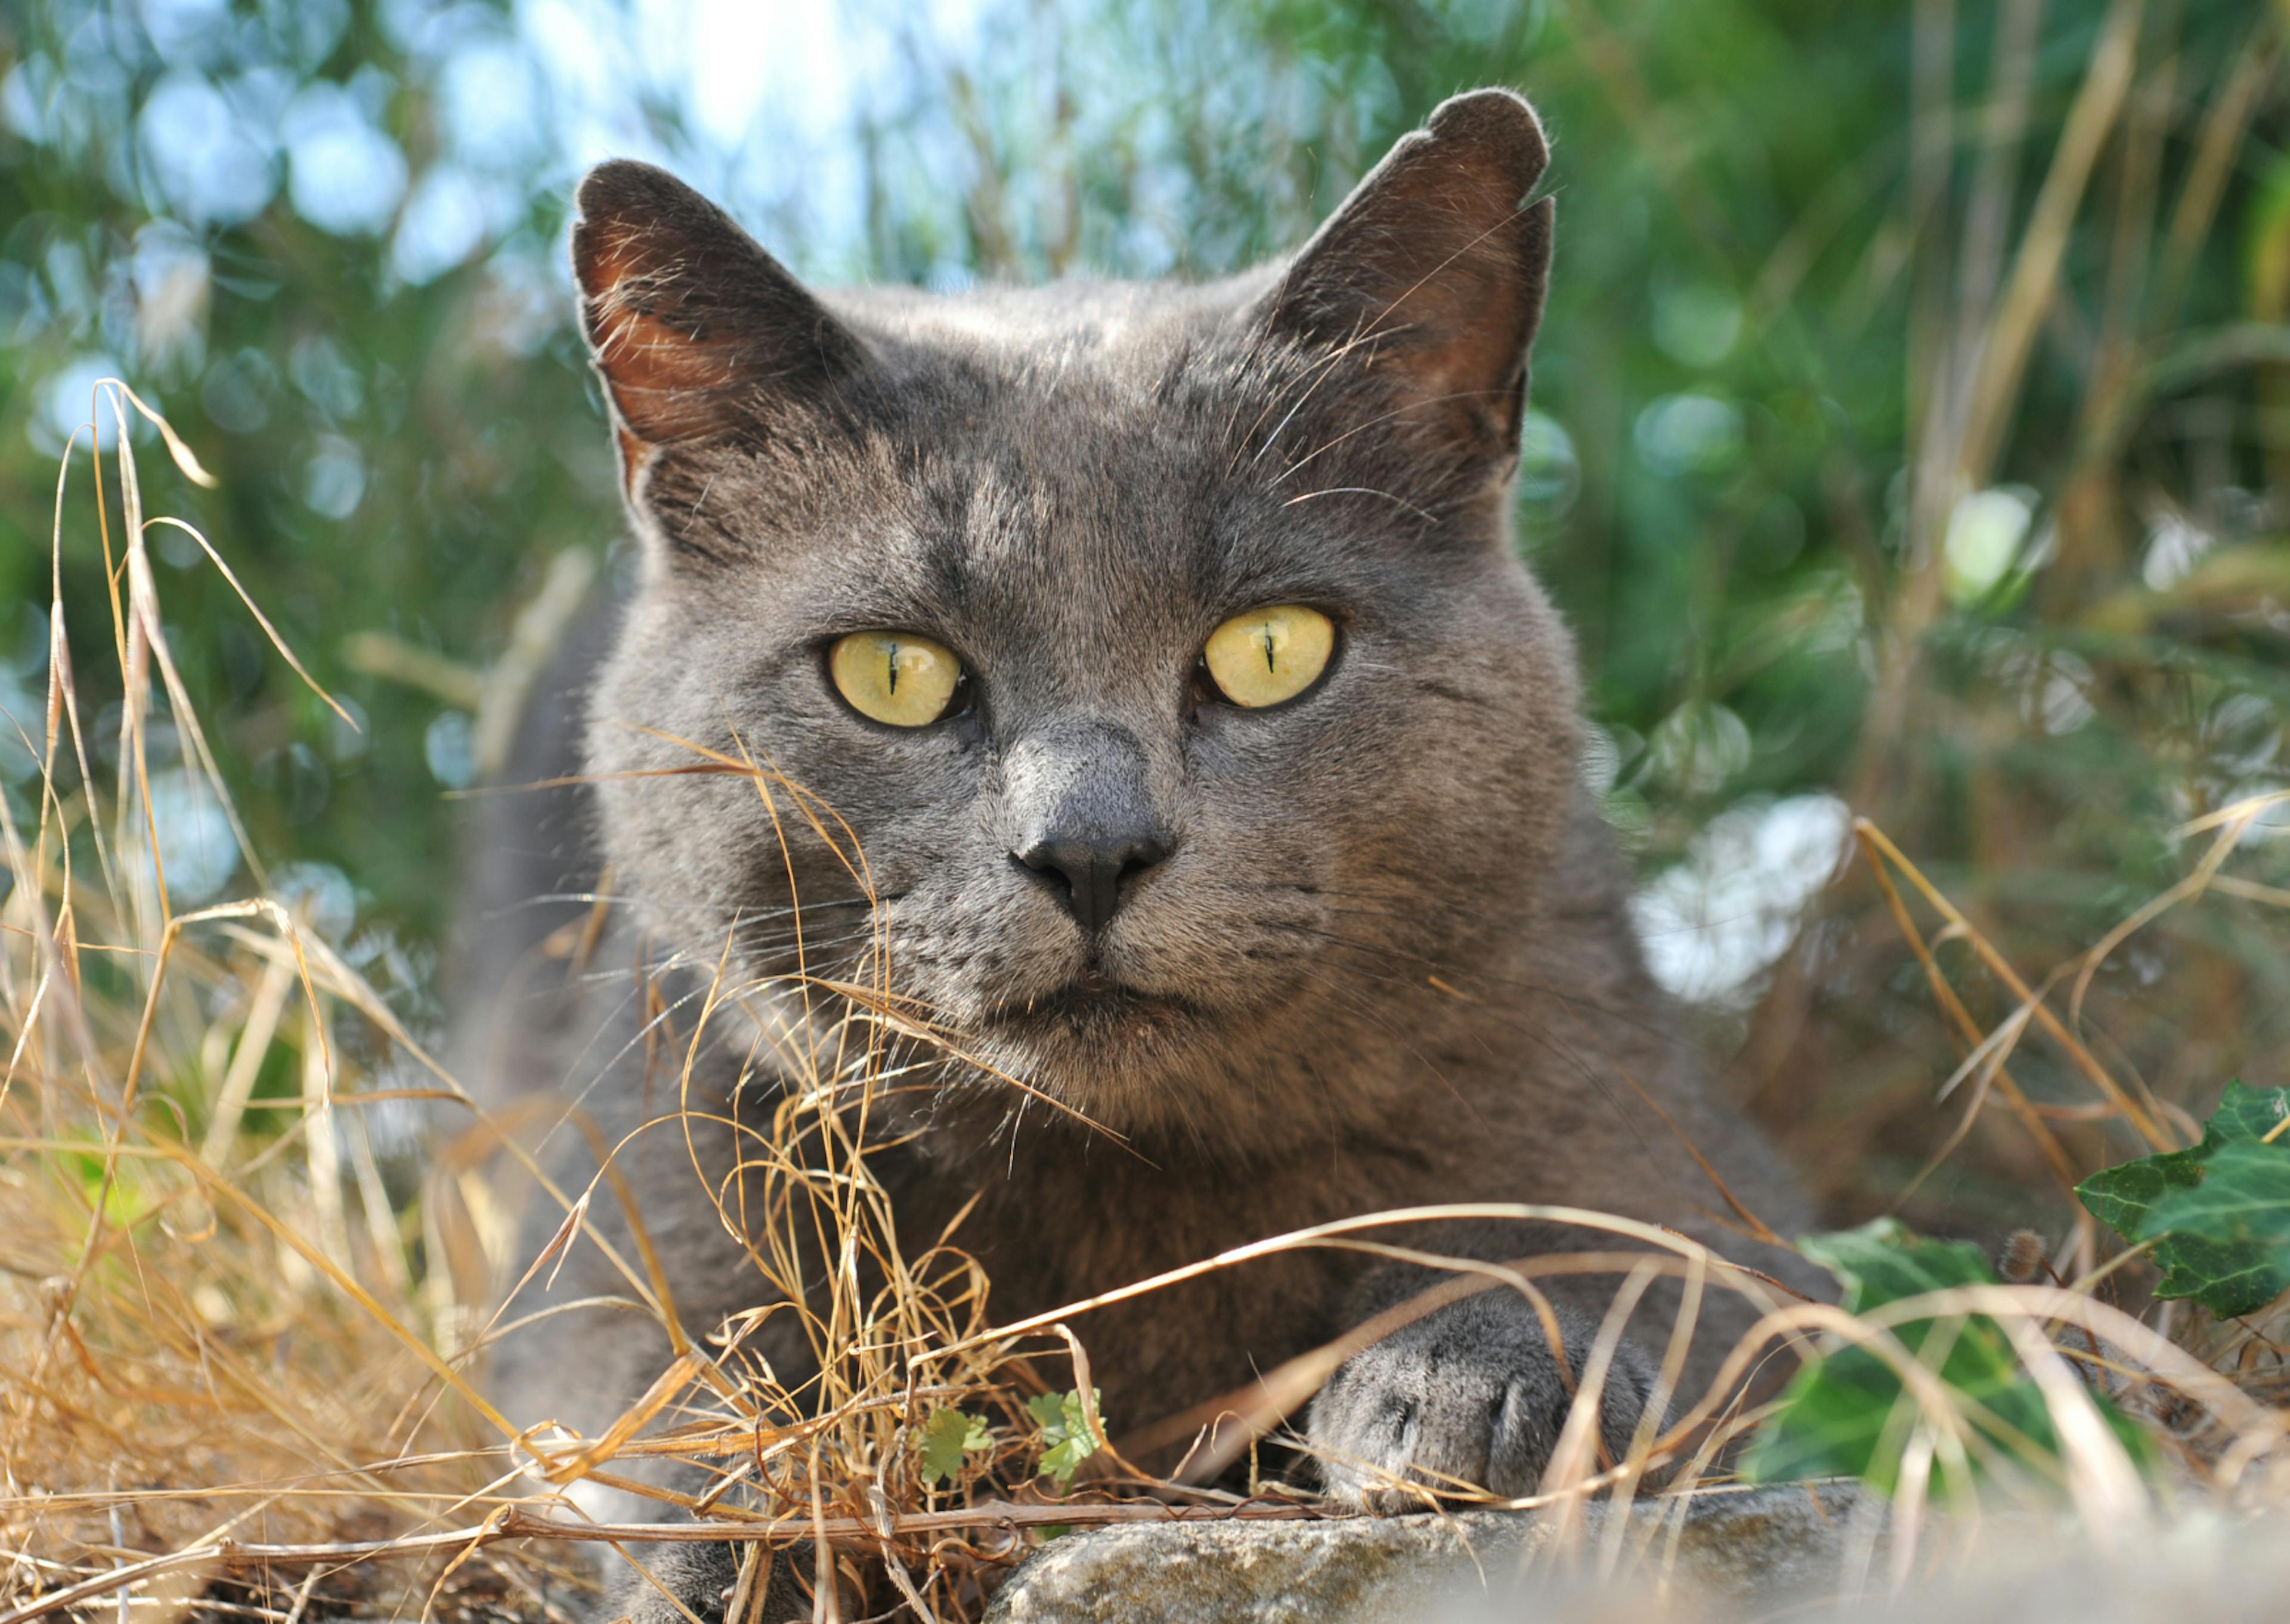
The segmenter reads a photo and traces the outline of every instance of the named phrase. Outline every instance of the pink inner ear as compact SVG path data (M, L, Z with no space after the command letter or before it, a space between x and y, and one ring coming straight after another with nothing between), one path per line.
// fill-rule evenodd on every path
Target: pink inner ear
M632 471L644 448L707 433L720 419L718 392L736 375L736 345L720 336L711 337L706 315L694 310L681 284L679 267L646 257L641 229L584 221L576 247L576 266L584 292L588 325L598 364L625 426L621 431L624 462Z

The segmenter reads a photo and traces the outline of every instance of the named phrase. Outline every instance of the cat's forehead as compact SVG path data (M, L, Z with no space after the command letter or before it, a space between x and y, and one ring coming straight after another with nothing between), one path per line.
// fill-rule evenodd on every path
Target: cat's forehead
M1117 412L1100 404L1036 399L987 412L933 442L917 439L901 460L909 482L898 521L876 538L883 556L851 561L853 570L889 587L939 624L1004 641L1093 636L1112 628L1184 636L1204 608L1239 592L1260 546L1249 546L1242 489L1225 481L1220 457L1179 424L1155 421L1150 412Z
M1247 278L1200 285L1107 283L999 290L946 297L876 288L845 295L844 315L874 349L897 435L1016 469L1040 484L1073 476L1090 483L1181 468L1228 448L1247 396L1278 386L1244 316L1257 280Z
M1249 283L1203 286L1121 285L999 292L956 299L873 291L836 296L837 314L870 349L878 382L849 438L838 428L805 440L801 452L733 462L728 485L697 468L682 478L691 507L669 517L672 534L691 513L748 513L787 637L799 640L860 624L902 626L1013 657L1059 646L1063 668L1093 649L1148 644L1171 658L1187 658L1221 619L1272 602L1364 605L1399 617L1437 597L1454 563L1427 568L1422 508L1394 489L1402 481L1377 462L1383 442L1321 412L1338 390L1312 356L1269 348L1242 316L1257 294Z
M910 519L905 547L926 553L952 595L1013 610L1055 589L1122 601L1218 597L1283 562L1282 537L1310 530L1307 516L1282 518L1282 505L1312 489L1269 444L1285 381L1249 359L1219 325L1219 304L1191 289L1181 300L1150 289L1113 289L927 304L906 319L889 351L901 382L874 467L896 470Z

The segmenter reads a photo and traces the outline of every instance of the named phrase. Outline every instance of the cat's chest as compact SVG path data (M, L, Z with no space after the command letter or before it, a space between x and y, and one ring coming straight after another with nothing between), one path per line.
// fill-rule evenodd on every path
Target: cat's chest
M1085 1345L1117 1433L1237 1388L1262 1371L1337 1333L1337 1306L1359 1260L1352 1254L1300 1244L1216 1267L1197 1268L1238 1249L1328 1220L1375 1209L1386 1181L1374 1166L1324 1157L1236 1172L1156 1164L1125 1152L1099 1150L1063 1165L981 1168L985 1188L941 1165L908 1168L899 1206L925 1226L909 1233L937 1234L930 1219L978 1198L952 1236L952 1244L979 1259L991 1281L989 1306L992 1321L1006 1324L1115 1295L1117 1300L1063 1316ZM1129 1289L1166 1275L1178 1277L1141 1293Z

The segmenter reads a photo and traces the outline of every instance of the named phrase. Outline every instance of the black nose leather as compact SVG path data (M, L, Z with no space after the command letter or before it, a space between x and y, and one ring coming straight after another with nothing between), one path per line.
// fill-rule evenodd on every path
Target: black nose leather
M1085 931L1094 934L1109 921L1121 902L1124 881L1161 861L1168 854L1165 843L1149 835L1130 835L1109 838L1047 837L1013 854L1021 864L1050 880L1053 888L1061 890L1067 905Z

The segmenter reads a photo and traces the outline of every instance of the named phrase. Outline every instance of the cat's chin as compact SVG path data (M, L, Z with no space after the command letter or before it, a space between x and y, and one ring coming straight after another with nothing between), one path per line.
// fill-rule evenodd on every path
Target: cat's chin
M1213 1040L1216 1023L1211 1012L1181 996L1149 993L1101 974L1085 973L1046 994L998 1003L967 1023L978 1057L993 1068L1068 1103L1103 1126L1117 1126L1104 1113L1120 1116L1141 1091L1149 1097L1169 1075L1189 1070L1197 1064L1204 1040Z
M1173 1037L1197 1022L1203 1012L1187 999L1142 991L1100 972L1088 972L1048 994L997 1004L983 1013L979 1024L987 1032L1005 1041L1024 1044L1072 1042L1097 1044Z

